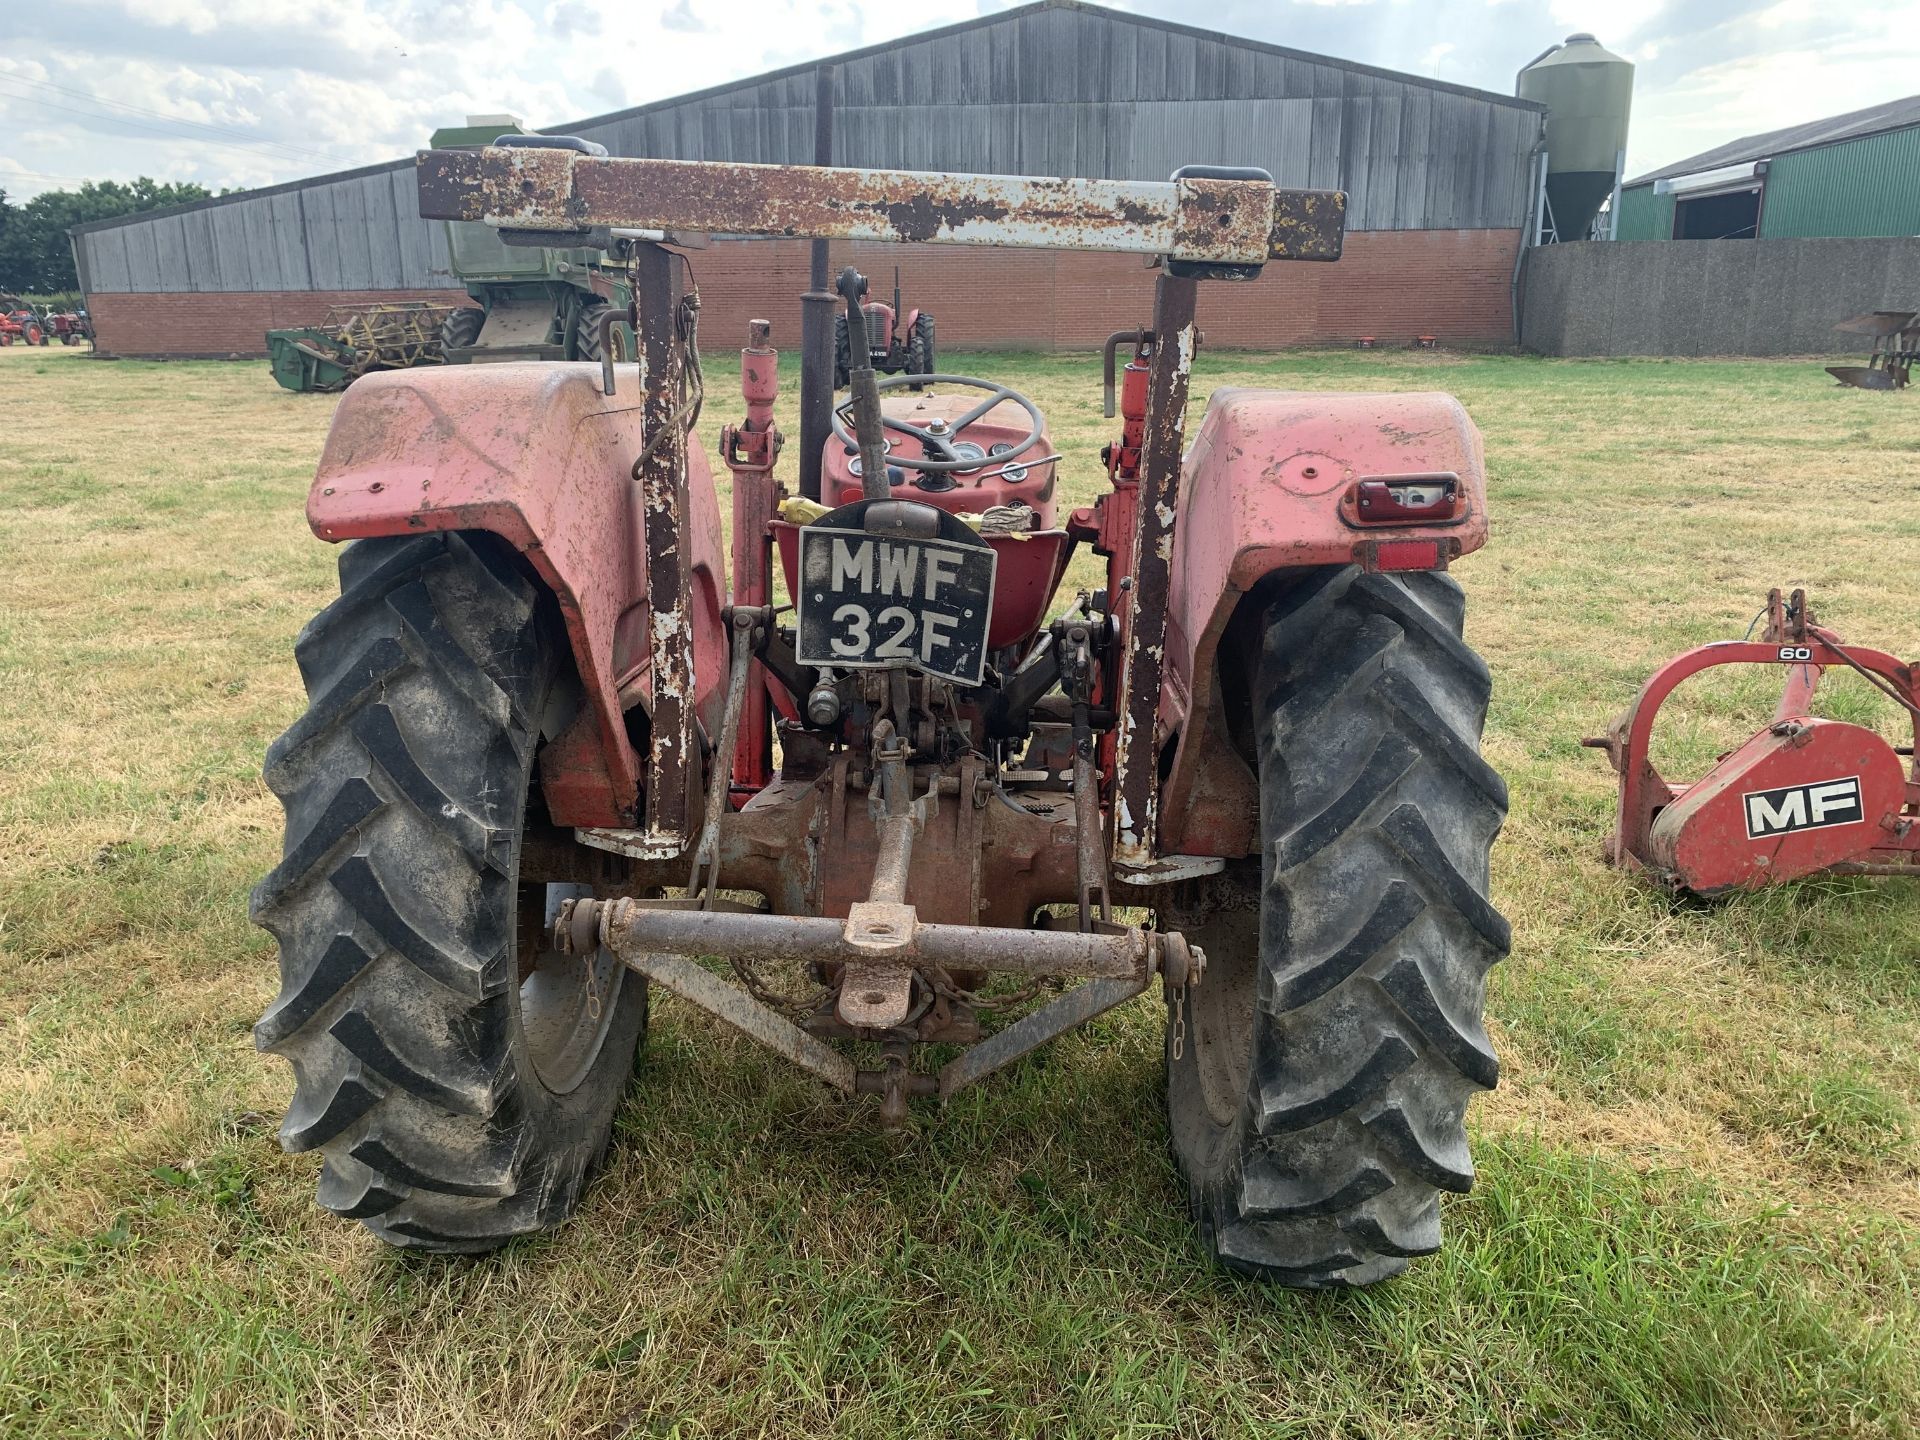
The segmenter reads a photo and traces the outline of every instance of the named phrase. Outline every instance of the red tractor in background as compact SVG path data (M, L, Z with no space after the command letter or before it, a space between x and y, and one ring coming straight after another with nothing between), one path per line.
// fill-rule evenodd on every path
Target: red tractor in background
M341 400L307 503L312 530L340 551L341 594L296 641L311 708L270 750L265 775L287 810L284 859L254 892L254 916L279 939L282 990L255 1033L298 1081L281 1143L322 1154L319 1203L401 1247L477 1252L564 1220L604 1152L647 1020L649 986L664 987L900 1124L916 1096L942 1100L1155 985L1165 1002L1166 1124L1203 1245L1224 1264L1304 1288L1368 1284L1440 1244L1439 1195L1471 1184L1464 1111L1498 1073L1482 1022L1486 972L1508 949L1508 926L1488 900L1488 854L1507 808L1504 784L1478 753L1490 676L1462 637L1463 595L1445 569L1487 536L1481 438L1451 396L1216 390L1187 443L1197 287L1254 277L1268 261L1338 259L1345 197L1276 187L1262 171L1183 168L1169 182L1028 179L607 158L551 147L422 153L421 214L549 233L605 225L653 232L634 254L639 365L507 364L370 374ZM1151 325L1122 335L1121 427L1099 459L1059 455L1034 401L994 381L937 374L875 379L859 274L839 276L854 364L823 450L802 460L800 496L776 482L778 359L758 321L741 356L746 419L721 431L719 457L732 473L729 552L710 458L690 441L703 404L694 294L676 245L699 233L1111 250L1160 257ZM1106 558L1104 587L1058 593L1078 545ZM1091 506L1062 504L1064 465L1106 478Z
M918 308L902 311L899 269L895 266L892 304L863 300L861 308L864 332L866 364L875 371L891 374L930 375L937 369L934 317ZM837 316L834 327L834 388L845 389L857 364L850 316Z
M45 318L50 333L59 339L62 345L71 346L85 342L90 343L93 338L89 314L83 309L61 311L50 311Z
M15 343L43 346L49 345L47 326L39 314L29 306L0 311L0 345L10 346Z

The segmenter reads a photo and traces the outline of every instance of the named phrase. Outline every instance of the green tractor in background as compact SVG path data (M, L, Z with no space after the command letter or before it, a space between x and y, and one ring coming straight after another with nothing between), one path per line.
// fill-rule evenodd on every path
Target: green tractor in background
M479 222L444 222L451 271L478 305L452 307L417 301L332 307L321 324L268 331L265 338L272 375L283 388L300 393L338 393L369 371L448 363L515 360L602 360L604 316L628 312L633 295L628 270L633 239L604 230L590 233L586 246L572 231L552 237L569 242L563 247L540 245L540 232L514 232L509 243L500 232ZM477 148L497 143L605 151L584 141L531 134L512 116L475 116L463 126L438 129L431 138L434 148ZM616 360L635 355L631 326L624 319L610 328ZM6 316L0 312L0 344L9 343Z
M602 318L628 310L633 296L627 265L632 241L605 231L592 236L596 244L558 248L529 243L538 237L522 231L508 244L500 231L478 222L445 221L451 270L478 305L454 310L441 325L440 337L448 363L527 359L599 361L602 357ZM475 148L496 144L565 147L605 155L605 149L570 137L550 137L529 132L512 116L472 116L465 125L436 130L431 142L434 149ZM613 328L618 360L634 355L631 328L623 322Z

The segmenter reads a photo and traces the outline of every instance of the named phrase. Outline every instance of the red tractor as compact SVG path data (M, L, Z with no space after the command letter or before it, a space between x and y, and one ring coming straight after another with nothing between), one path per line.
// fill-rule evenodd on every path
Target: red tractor
M1462 638L1463 595L1445 569L1487 535L1481 438L1452 397L1219 389L1186 431L1198 286L1251 278L1267 261L1338 259L1345 197L1277 188L1262 171L1185 168L1166 183L958 176L595 157L563 149L495 148L420 156L421 214L548 233L600 225L653 232L634 258L639 366L505 364L370 374L341 400L307 503L311 528L340 551L341 594L296 641L311 708L270 750L265 775L287 810L284 858L254 892L254 916L279 939L282 985L256 1040L292 1062L297 1086L281 1142L322 1154L319 1203L400 1247L479 1252L565 1219L604 1152L658 985L901 1124L917 1097L943 1100L1155 985L1164 999L1167 1126L1203 1244L1221 1263L1295 1286L1364 1285L1439 1246L1441 1194L1471 1185L1464 1111L1498 1074L1482 1021L1486 970L1507 951L1509 928L1488 899L1488 854L1506 811L1505 785L1478 753L1489 671ZM861 362L795 497L775 480L777 359L758 321L741 356L746 419L721 431L718 456L732 473L729 553L711 461L691 440L702 403L693 293L676 244L701 232L1110 250L1160 256L1151 326L1122 336L1121 426L1101 458L1060 456L1032 399L993 381L938 375L881 381ZM1083 543L1107 562L1104 587L1061 595L1069 557ZM855 357L868 356L860 276L839 277ZM1059 490L1064 465L1104 477L1094 504L1069 510Z
M921 310L902 311L899 269L895 267L892 305L870 300L860 306L864 330L866 362L873 370L890 374L930 375L937 369L934 318ZM845 389L857 364L851 316L839 316L834 323L834 388Z
M49 344L47 328L40 315L28 306L0 313L0 345L11 345L17 342L29 345L45 346Z
M72 346L93 340L89 315L84 309L78 310L50 312L46 317L46 322L52 335L56 336L64 346Z

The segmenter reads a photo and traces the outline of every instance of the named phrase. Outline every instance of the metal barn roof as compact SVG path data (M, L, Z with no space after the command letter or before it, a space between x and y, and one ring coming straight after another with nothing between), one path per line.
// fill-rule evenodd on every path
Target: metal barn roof
M968 80L979 90L1011 83L1017 95L994 98L1022 105L1128 99L1177 102L1251 99L1271 92L1257 80L1204 60L1193 44L1226 48L1301 72L1329 77L1335 93L1365 96L1395 91L1426 92L1538 116L1546 107L1532 101L1073 0L1041 1L601 115L541 126L547 133L582 134L605 141L675 114L695 116L712 109L803 108L811 115L813 74L829 64L840 72L841 105L853 109L878 104L979 103L983 97L959 94L918 97L877 93L898 86L898 78L868 77L859 63L911 51L944 52L942 43L994 31L1010 42L968 59L966 76L954 74L942 81L946 89ZM1046 16L1064 24L1077 17L1156 37L1159 47L1130 49L1123 76L1108 56L1082 55L1071 42L1084 36L1061 35L1067 45L1047 52L1046 65L1019 66L1021 31ZM177 206L116 216L71 227L70 234L82 235L220 207L413 169L413 156L243 191ZM654 150L678 158L764 158L758 155L694 156ZM1308 81L1304 93L1323 94L1327 84ZM812 121L803 124L807 151L811 149ZM1168 49L1173 41L1184 41L1187 53Z

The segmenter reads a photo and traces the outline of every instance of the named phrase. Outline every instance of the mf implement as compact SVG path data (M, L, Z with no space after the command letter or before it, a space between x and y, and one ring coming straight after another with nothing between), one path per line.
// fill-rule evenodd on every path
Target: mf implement
M1605 735L1584 739L1584 745L1605 750L1620 782L1616 822L1606 850L1610 862L1704 896L1754 889L1822 872L1920 877L1920 783L1912 743L1898 748L1872 728L1812 714L1820 681L1827 670L1852 671L1897 705L1920 736L1920 685L1914 667L1881 650L1852 645L1814 620L1804 591L1769 591L1760 637L1706 644L1677 656L1655 673ZM1705 671L1729 665L1760 665L1783 675L1782 693L1771 720L1744 744L1724 754L1706 774L1688 784L1667 781L1650 759L1655 717L1679 684Z
M422 154L422 214L513 231L650 231L633 255L639 366L503 364L370 376L341 402L307 504L312 529L341 550L341 593L296 643L312 707L270 750L266 775L287 809L285 858L255 891L255 916L280 939L282 991L256 1032L297 1074L282 1143L323 1154L319 1202L397 1245L476 1252L565 1219L606 1147L656 985L709 1013L896 1125L1150 989L1164 1004L1167 1126L1203 1245L1225 1264L1302 1287L1366 1284L1440 1244L1440 1193L1470 1186L1464 1111L1498 1071L1481 1022L1486 971L1507 949L1508 926L1487 900L1488 852L1505 813L1505 786L1477 753L1489 673L1461 638L1463 596L1445 568L1486 538L1482 443L1451 397L1216 389L1194 427L1186 415L1199 287L1252 279L1268 262L1338 258L1344 197L1277 188L1262 171L1188 168L1157 184L673 162L514 146ZM862 277L847 269L837 283L856 362L791 495L776 478L778 360L761 321L740 356L745 418L720 430L717 458L731 474L731 545L724 544L714 462L692 441L703 401L683 240L704 233L1136 252L1158 264L1150 324L1114 337L1118 427L1100 456L1061 454L1034 400L988 378L872 373ZM1105 559L1105 585L1068 594L1062 581L1077 546Z

